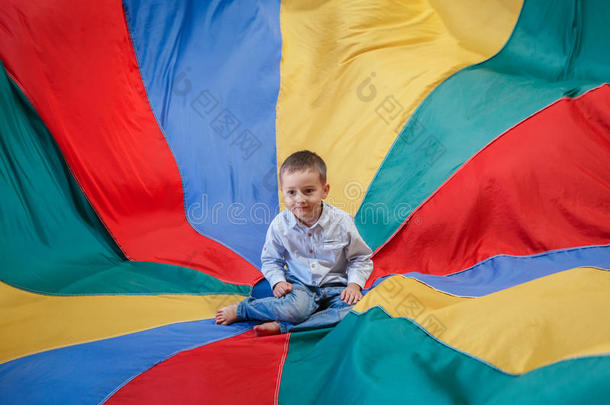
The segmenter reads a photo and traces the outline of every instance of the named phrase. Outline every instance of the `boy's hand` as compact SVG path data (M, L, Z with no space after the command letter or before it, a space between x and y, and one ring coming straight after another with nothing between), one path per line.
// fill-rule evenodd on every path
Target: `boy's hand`
M276 298L279 298L291 292L293 287L291 283L285 281L281 281L281 282L276 283L273 289L273 293Z
M345 302L350 305L356 304L362 297L361 288L358 284L354 283L349 283L347 287L341 292L340 298Z

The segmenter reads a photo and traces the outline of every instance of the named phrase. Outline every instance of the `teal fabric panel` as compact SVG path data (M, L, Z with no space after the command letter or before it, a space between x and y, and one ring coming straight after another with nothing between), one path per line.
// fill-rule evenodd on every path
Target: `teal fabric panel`
M0 183L0 280L10 285L29 291L55 295L188 293L205 294L228 293L247 295L251 287L232 285L195 270L170 265L142 262L131 262L126 259L98 218L72 176L53 138L31 105L18 88L8 77L4 67L0 67Z
M390 317L377 306L363 314L349 313L343 321L333 329L296 333L291 335L288 354L283 367L279 396L279 404L394 404L415 403L438 404L538 404L604 403L610 394L610 357L604 356L566 360L519 375L511 375L443 344L432 337L409 319Z
M526 1L514 31L504 48L488 61L467 68L455 74L442 83L425 99L406 124L379 169L369 188L355 219L361 234L374 251L390 238L407 218L408 210L399 210L404 216L396 216L395 210L376 211L366 208L384 204L394 207L400 204L415 209L472 156L505 131L561 97L573 97L610 80L610 42L600 38L610 38L610 3L603 1L556 0L546 2Z

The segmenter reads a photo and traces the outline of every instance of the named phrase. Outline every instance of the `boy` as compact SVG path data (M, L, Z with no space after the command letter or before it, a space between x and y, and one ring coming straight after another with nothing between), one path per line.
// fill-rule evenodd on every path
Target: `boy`
M326 165L318 155L309 151L299 151L286 158L280 169L280 186L287 209L278 214L270 224L261 256L262 264L261 271L272 287L274 296L258 299L251 297L239 303L222 308L216 314L216 323L226 325L239 320L258 320L267 322L253 327L257 335L285 333L291 330L300 330L330 326L339 322L362 297L361 290L372 271L371 250L361 238L350 215L343 211L323 202L328 194L330 185L326 183Z

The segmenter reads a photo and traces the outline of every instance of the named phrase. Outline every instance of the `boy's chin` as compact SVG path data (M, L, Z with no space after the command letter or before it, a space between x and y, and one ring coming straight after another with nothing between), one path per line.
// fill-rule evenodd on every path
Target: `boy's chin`
M307 223L312 221L313 220L313 216L312 213L308 212L306 213L300 210L292 210L293 214L302 222Z
M297 214L295 214L296 217L303 222L307 222L311 221L312 217L309 215L304 215L301 213Z

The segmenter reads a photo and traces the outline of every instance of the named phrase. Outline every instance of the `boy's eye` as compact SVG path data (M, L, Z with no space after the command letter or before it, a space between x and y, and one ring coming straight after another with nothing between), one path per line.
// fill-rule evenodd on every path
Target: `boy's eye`
M305 189L306 193L310 193L313 192L313 189L306 189L306 191Z
M295 193L295 191L293 190L291 190L289 191L288 192L289 195L294 195Z

